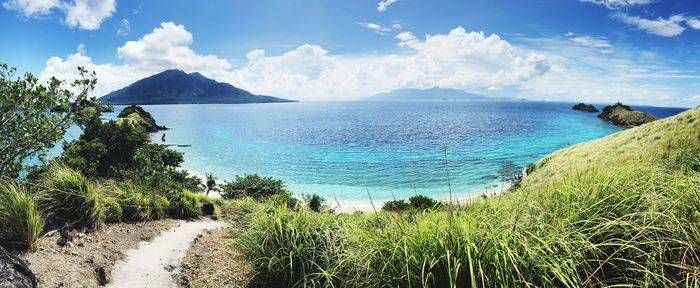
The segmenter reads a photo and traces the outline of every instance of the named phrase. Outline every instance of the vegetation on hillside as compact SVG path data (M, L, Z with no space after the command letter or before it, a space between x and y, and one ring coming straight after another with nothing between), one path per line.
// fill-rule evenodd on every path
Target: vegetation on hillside
M386 212L346 215L337 215L280 207L255 214L250 227L234 233L236 240L255 269L254 282L267 287L504 287L523 286L546 287L616 286L631 287L668 287L700 285L698 270L700 266L700 133L700 110L695 109L667 119L617 133L601 139L560 150L530 166L528 176L516 187L497 197L478 199L464 205L449 205L425 210L407 209L408 202L396 201L388 206L401 207L404 212Z

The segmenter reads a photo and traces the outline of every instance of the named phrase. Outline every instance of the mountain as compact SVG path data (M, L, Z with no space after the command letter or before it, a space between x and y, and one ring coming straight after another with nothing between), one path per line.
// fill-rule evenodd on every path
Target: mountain
M186 73L180 70L167 70L158 74L139 80L134 83L119 90L110 93L100 98L101 102L122 105L172 104L232 104L255 103L292 102L297 101L267 96L255 95L245 90L237 88L229 84L220 82L207 78L199 73Z
M493 100L493 99L485 96L466 92L462 90L441 88L435 87L436 88L424 89L414 89L412 88L400 89L384 93L380 93L370 97L362 99L364 101L414 101L437 100Z

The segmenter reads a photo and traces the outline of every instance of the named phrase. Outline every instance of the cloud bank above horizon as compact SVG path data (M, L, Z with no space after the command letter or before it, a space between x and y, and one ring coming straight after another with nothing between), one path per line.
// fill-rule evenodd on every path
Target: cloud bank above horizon
M168 69L179 69L189 72L199 72L208 77L260 94L290 98L304 101L353 100L401 88L453 88L482 94L546 100L595 101L601 102L620 101L638 101L665 103L670 99L686 99L671 87L660 84L638 84L639 79L692 78L696 76L658 66L652 69L645 68L605 39L571 33L555 38L527 38L517 39L521 44L515 45L496 34L490 35L457 27L445 33L418 37L408 30L396 34L396 45L401 52L371 55L334 54L318 45L304 44L279 55L267 55L265 50L257 49L246 53L247 64L241 67L233 67L229 60L215 55L201 55L191 48L195 37L184 26L169 22L165 22L137 40L128 41L115 49L121 63L94 63L83 45L74 53L64 57L54 56L47 60L39 79L54 77L71 80L78 76L76 66L83 66L97 73L99 80L95 95L100 96L121 88L135 81Z

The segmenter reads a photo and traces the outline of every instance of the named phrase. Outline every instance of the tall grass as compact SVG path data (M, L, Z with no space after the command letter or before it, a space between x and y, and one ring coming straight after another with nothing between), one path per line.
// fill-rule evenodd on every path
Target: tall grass
M0 180L0 239L7 243L12 245L25 246L33 250L37 250L37 241L43 229L43 222L36 203L33 198L24 188L13 182Z
M79 172L63 166L53 165L48 169L47 173L43 177L37 193L39 206L42 211L45 212L47 220L52 226L60 226L65 224L69 224L77 228L82 227L93 229L105 221L105 208L102 198L102 194L96 189L94 185Z
M307 286L344 287L505 287L522 286L545 287L617 286L638 287L673 287L698 282L698 268L700 264L700 175L695 173L689 175L649 169L635 169L613 173L602 171L590 171L568 179L561 185L531 194L512 193L462 206L421 213L393 213L342 215L323 214L279 208L268 214L260 214L251 227L237 239L257 272L255 280L268 286L299 287Z

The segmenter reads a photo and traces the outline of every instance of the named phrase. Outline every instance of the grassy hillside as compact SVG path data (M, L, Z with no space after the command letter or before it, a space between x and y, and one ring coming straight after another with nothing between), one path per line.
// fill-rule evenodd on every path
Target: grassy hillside
M621 131L600 139L571 146L557 151L538 161L529 167L529 175L521 185L528 189L540 189L547 186L558 185L563 181L575 175L589 171L625 169L631 166L640 167L654 167L668 171L694 167L700 155L700 109L692 109L678 115L634 128Z
M601 139L560 150L539 161L529 169L531 174L519 185L500 196L461 205L443 205L431 210L400 213L387 212L347 215L321 214L305 210L297 211L283 207L264 210L258 214L250 225L235 232L236 242L256 271L253 281L268 287L521 287L671 287L700 285L700 179L697 151L700 146L699 110L695 109L670 118L617 133Z

